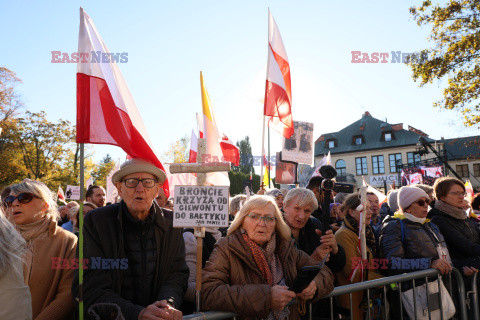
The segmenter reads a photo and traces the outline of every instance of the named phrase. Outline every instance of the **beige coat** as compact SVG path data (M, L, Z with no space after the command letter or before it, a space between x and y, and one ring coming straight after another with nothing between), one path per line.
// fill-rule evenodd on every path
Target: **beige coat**
M335 233L335 237L338 244L344 248L346 256L346 264L343 270L335 274L335 277L338 285L341 286L353 283L361 282L361 270L357 271L352 281L348 280L352 270L352 258L361 257L358 245L358 234L346 227L352 228L347 220L344 220L344 225ZM353 320L363 319L363 311L359 306L363 298L363 291L359 291L352 294L353 316ZM382 278L382 275L375 269L373 270L368 270L368 279L366 279L367 273L365 269L364 276L364 281ZM350 309L350 304L349 295L339 296L340 305L344 308ZM369 261L372 261L372 252L367 248L369 259Z
M256 265L250 250L242 237L239 229L229 236L218 241L203 271L202 282L202 310L230 311L239 314L243 318L253 319L260 318L267 318L271 308L271 288L263 277L260 270ZM283 269L286 285L292 285L297 273L303 266L313 265L317 263L305 253L295 248L294 241L281 238L277 238L276 254L279 258ZM313 301L317 300L331 292L333 288L333 276L328 267L324 267L314 280L317 286L317 291ZM296 305L290 307L289 320L300 319Z
M31 297L29 287L24 284L24 280L22 272L22 264L19 260L15 269L8 270L4 275L0 276L0 319L5 320L31 320L32 316Z
M33 319L38 320L55 320L72 319L74 307L71 291L74 267L71 263L75 257L75 253L77 242L77 237L72 233L57 226L56 220L51 220L49 227L48 232L39 236L33 240L33 259L30 274L23 274L31 291ZM54 269L52 263L52 258L60 258L70 262L67 264L62 264L60 269Z

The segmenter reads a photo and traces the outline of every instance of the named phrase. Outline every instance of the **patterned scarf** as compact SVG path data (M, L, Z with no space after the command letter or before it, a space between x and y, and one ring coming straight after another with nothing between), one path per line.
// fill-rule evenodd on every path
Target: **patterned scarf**
M372 253L373 257L376 257L376 246L375 237L371 226L367 225L365 229L366 241L366 243L368 247ZM349 223L354 230L358 235L359 230L359 226L357 220L354 218L349 214L348 213L345 217L345 218Z
M273 277L263 249L250 239L246 233L242 233L243 238L249 247L254 259L255 263L260 270L264 279L267 281L270 286L273 286ZM267 246L275 239L273 235L272 238L267 245Z
M276 248L276 237L275 232L267 243L264 249L251 240L242 228L242 236L250 249L254 259L255 263L260 270L264 279L267 281L270 286L279 285L286 286L282 266L275 252ZM289 308L287 307L280 311L275 310L271 310L267 319L268 320L273 320L288 319L289 312Z
M435 200L435 208L452 217L457 219L464 220L468 218L467 214L463 208L459 208L451 205L439 199L438 198L436 202Z

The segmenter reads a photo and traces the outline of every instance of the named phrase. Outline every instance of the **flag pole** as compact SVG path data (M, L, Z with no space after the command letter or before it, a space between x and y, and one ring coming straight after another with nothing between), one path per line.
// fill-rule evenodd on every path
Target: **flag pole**
M84 173L84 143L80 143L80 198L79 223L79 243L78 241L79 249L79 309L79 319L82 320L84 319L83 306L83 208L85 197L84 182L85 178Z
M271 188L271 180L270 163L271 165L270 158L270 127L268 127L268 160L268 167L267 165L268 171L268 187Z
M265 153L264 145L265 131L265 125L266 119L265 112L265 108L267 101L267 95L268 89L267 85L269 70L269 65L268 61L269 57L269 44L267 47L267 61L265 89L264 108L263 112L262 135L262 151L260 177L260 185L262 189L263 185L263 177L264 173L263 169L263 165ZM267 19L268 23L267 43L269 43L270 27L270 12L268 7L268 15Z
M263 160L265 155L264 148L265 127L265 124L266 116L264 115L262 120L263 124L262 137L262 154L261 161L260 180L260 187L262 190L265 186L263 184L263 174L264 176L263 167L264 162Z

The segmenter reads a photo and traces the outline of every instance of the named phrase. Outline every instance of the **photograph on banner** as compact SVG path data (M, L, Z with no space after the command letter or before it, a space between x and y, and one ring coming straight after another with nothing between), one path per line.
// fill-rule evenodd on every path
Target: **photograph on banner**
M300 122L294 121L294 134L288 139L283 138L282 160L305 164L312 165L313 161L313 130L314 126L313 123L304 122Z
M66 200L80 200L80 186L77 186L67 185L65 196Z
M431 164L419 165L413 165L402 169L401 174L401 180L403 186L412 184L416 184L420 183L422 184L433 185L436 179L444 176L443 172L443 168L440 164L436 163Z
M280 153L276 153L276 165L275 182L279 184L294 184L295 182L295 173L297 169L297 165L293 163L284 162L280 160L281 156L280 157Z
M225 186L201 186L175 185L174 210L174 216L173 227L228 227L229 187Z

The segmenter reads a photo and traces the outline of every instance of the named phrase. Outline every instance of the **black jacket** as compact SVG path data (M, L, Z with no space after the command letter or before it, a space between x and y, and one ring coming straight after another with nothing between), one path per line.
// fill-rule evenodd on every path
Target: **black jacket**
M145 283L145 285L153 287L150 304L159 300L166 300L179 310L187 285L189 272L185 259L185 248L181 228L173 228L173 222L172 211L160 208L154 203L149 211L153 216L156 247L156 258L154 279L152 283ZM125 221L122 214L128 210L123 200L120 204L115 204L90 211L85 217L84 228L84 259L110 259L118 259L116 261L126 258L124 239ZM140 312L145 306L137 305L125 299L122 294L122 281L124 280L126 271L121 268L94 269L89 262L88 269L84 270L83 293L85 311L92 305L98 303L113 303L118 305L126 319L137 319ZM78 298L78 268L75 272L72 290L74 298ZM80 246L77 246L77 258L78 252Z
M480 231L470 219L461 220L453 217L435 208L432 208L429 213L432 217L431 221L437 225L444 236L451 255L452 261L456 268L461 268L464 266L472 266L476 268L480 268Z
M432 261L439 258L436 247L439 245L446 247L444 238L436 226L429 222L422 224L406 219L402 219L395 217L387 217L384 221L380 234L380 257L384 259L388 259L388 268L385 273L390 276L397 274L430 268ZM402 221L403 223L403 242L402 239Z
M300 230L299 236L296 242L297 248L305 252L309 255L313 254L313 253L318 246L321 245L320 236L315 232L315 228L316 229L322 230L322 226L319 220L313 217L310 217L305 226L305 227ZM326 264L331 270L333 273L341 271L344 267L346 263L346 257L344 249L338 244L338 251L336 255L331 255L329 260Z

